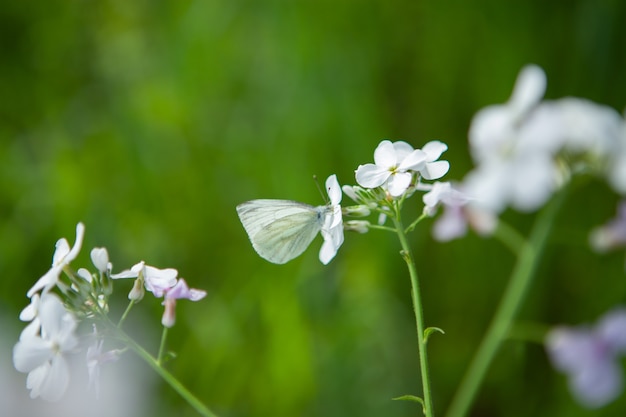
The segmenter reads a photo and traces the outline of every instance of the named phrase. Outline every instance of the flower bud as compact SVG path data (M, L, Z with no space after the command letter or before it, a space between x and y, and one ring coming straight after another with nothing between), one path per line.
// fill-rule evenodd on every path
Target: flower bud
M162 324L164 327L171 328L175 323L175 313L176 299L174 298L165 297L163 304L165 307L164 312L162 318Z
M84 280L89 283L91 283L93 279L92 275L91 274L88 270L84 268L79 268L76 274L76 275Z
M106 248L93 248L91 252L91 259L94 265L101 273L105 273L107 271L109 264L109 260L108 253Z
M368 221L360 220L352 220L350 221L344 222L344 230L349 231L354 231L361 234L366 233L369 229L370 224Z
M343 213L346 215L358 217L365 217L370 215L371 211L369 207L365 205L358 205L356 206L348 206L343 208Z
M133 287L129 293L128 296L129 300L132 300L136 302L140 301L143 297L145 292L144 287L143 278L137 278L134 283Z

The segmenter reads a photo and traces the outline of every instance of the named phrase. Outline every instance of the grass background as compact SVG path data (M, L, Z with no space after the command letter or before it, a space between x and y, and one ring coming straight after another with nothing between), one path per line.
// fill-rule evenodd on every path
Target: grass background
M389 401L394 396L420 393L409 281L394 238L381 232L348 236L336 259L326 268L317 261L319 238L303 256L284 266L271 265L255 255L234 211L237 203L256 198L283 198L322 204L311 177L337 174L341 184L352 184L354 168L372 160L373 150L381 139L405 140L418 147L435 138L448 143L449 179L461 179L471 167L466 134L473 113L487 105L507 100L520 67L530 62L543 66L548 76L547 97L580 96L624 110L626 98L626 3L617 0L583 1L330 1L172 1L72 0L7 2L0 8L0 205L0 309L9 345L19 337L18 313L28 300L22 295L49 266L55 240L63 236L73 241L76 222L83 221L87 230L84 249L75 266L88 266L90 247L107 246L116 272L142 260L158 267L176 267L192 286L206 289L210 295L200 303L179 303L177 324L171 331L170 348L179 354L168 367L222 417L419 416L418 405ZM445 329L446 336L435 335L429 344L436 410L442 415L495 307L515 259L496 242L473 236L446 245L432 242L428 222L411 236L421 276L427 324ZM591 178L578 184L564 208L520 319L545 324L589 322L625 299L624 254L593 255L586 244L589 230L613 215L618 198L602 183ZM571 400L564 378L551 369L540 344L507 341L493 366L474 406L472 416L620 416L626 407L624 398L600 411L584 411ZM195 415L169 388L154 382L149 395L150 416ZM157 348L161 305L146 298L132 318L146 344ZM526 232L535 216L507 212L505 218ZM131 283L118 283L120 304ZM19 385L26 379L9 367L2 372L15 373Z

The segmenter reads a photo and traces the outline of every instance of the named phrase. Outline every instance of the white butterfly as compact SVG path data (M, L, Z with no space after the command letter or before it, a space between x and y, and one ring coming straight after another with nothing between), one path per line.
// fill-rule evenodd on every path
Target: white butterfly
M306 204L289 200L260 199L246 202L237 206L237 212L254 248L259 255L272 263L283 264L293 259L303 253L318 233L321 232L324 239L324 243L320 251L320 261L326 265L334 257L339 247L343 242L343 228L340 203L342 195L336 175L332 175L325 181L330 200L329 205L316 207Z

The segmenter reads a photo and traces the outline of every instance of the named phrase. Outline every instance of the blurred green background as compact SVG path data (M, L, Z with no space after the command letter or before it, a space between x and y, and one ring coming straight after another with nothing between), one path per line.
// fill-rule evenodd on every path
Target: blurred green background
M5 342L11 347L22 329L16 315L28 303L24 293L48 269L56 240L64 236L73 243L76 222L83 221L87 230L83 252L74 266L90 266L89 251L93 246L107 246L116 273L141 260L158 267L176 267L192 286L208 290L208 297L200 303L179 302L177 325L171 330L170 347L178 355L168 368L221 417L420 416L419 405L391 401L391 397L421 393L408 277L395 238L380 232L349 236L333 262L325 268L316 258L322 240L318 238L304 255L284 266L273 265L256 256L235 213L236 204L255 198L285 198L321 205L322 200L311 177L337 174L341 184L354 183L354 168L373 159L373 150L381 139L406 140L418 147L435 138L446 142L451 169L446 178L459 180L471 168L466 133L473 114L486 105L507 101L519 69L528 62L543 66L548 76L548 99L570 95L588 98L623 111L626 100L626 3L618 0L532 1L228 1L181 1L75 0L4 2L0 10L0 268L4 285L0 286L0 304ZM435 335L429 344L436 410L442 415L497 303L515 259L496 242L472 236L448 244L434 243L427 222L411 236L421 276L427 324L445 329L446 336ZM602 183L592 179L579 184L564 209L520 319L549 324L591 321L625 299L624 253L595 256L588 248L587 233L613 215L618 198ZM586 411L572 401L563 376L553 372L539 344L511 342L504 345L477 399L472 416L623 416L625 398L599 411ZM138 336L153 351L157 351L161 305L147 296L129 319L144 332ZM148 416L196 415L170 388L157 382L151 385ZM505 213L506 218L526 232L534 216ZM122 303L130 283L115 286ZM26 378L9 367L1 372L15 373L18 385ZM115 367L139 360L128 354ZM411 203L421 211L418 197Z

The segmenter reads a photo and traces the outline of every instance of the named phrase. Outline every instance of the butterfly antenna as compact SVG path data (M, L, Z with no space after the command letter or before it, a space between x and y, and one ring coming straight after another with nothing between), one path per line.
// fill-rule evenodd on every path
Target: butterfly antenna
M318 180L317 175L313 175L313 179L315 183L318 190L322 196L322 198L326 204L329 204L329 201L326 193L322 191L322 188Z

